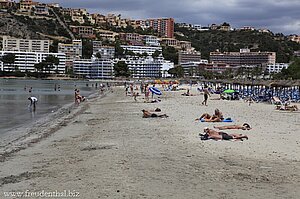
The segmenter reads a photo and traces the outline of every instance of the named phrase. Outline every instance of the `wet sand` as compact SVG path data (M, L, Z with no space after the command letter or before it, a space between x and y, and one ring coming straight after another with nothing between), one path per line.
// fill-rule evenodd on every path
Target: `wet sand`
M166 92L162 98L162 102L157 104L144 103L140 96L137 103L130 97L125 97L124 88L117 89L102 99L96 98L81 105L85 107L73 116L62 120L60 125L47 137L30 144L18 152L12 154L0 163L0 193L12 191L29 192L38 192L43 190L47 192L68 190L74 193L79 193L79 198L180 198L298 198L300 193L299 189L300 185L300 113L296 113L275 111L273 105L259 104L249 105L241 101L231 101L209 100L208 106L201 106L202 95L190 97L181 96L181 92ZM227 130L228 133L243 133L249 135L249 140L241 141L201 141L198 136L206 125L211 128L215 125L225 125L229 123L207 123L195 122L194 119L205 112L211 113L218 107L223 113L225 117L230 117L234 120L234 124L241 124L247 122L254 127L251 131L233 130ZM152 118L143 119L141 109L154 109L160 107L163 113L167 113L170 117L166 119ZM196 94L195 87L192 92Z

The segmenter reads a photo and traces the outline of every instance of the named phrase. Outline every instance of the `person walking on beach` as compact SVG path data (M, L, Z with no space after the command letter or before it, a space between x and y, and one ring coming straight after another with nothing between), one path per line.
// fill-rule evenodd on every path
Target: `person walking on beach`
M202 103L202 105L203 105L207 106L207 102L209 95L210 97L210 91L209 93L208 87L209 86L205 85L203 90L204 94L204 99Z
M30 100L30 108L33 107L33 111L37 110L36 109L36 104L38 100L36 97L29 97L28 100Z

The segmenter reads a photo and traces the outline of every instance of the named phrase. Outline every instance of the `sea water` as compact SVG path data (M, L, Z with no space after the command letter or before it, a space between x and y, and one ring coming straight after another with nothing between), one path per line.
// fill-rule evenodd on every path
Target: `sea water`
M97 82L98 88L96 88L96 82L81 81L61 80L31 80L9 79L0 79L0 136L12 130L29 124L56 111L63 106L70 103L74 103L74 89L79 89L82 96L87 96L95 92L99 87L100 83ZM32 96L36 97L38 100L35 112L30 105L30 100L27 98Z

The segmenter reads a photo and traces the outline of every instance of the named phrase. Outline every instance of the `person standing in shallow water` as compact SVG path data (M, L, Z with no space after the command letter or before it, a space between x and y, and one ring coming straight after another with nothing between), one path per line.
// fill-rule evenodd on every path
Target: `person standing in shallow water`
M207 106L207 102L209 95L210 97L210 91L209 93L208 87L206 84L204 87L203 93L204 91L204 99L202 103L202 105L203 105Z
M33 107L33 111L37 110L36 109L36 104L38 100L36 97L29 97L28 100L30 100L31 104L30 102L30 107Z

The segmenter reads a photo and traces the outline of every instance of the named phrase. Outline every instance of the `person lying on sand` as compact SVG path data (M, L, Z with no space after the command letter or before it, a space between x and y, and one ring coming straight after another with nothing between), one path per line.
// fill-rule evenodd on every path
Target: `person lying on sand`
M180 94L183 96L196 96L193 94L191 94L189 89L187 89L187 93Z
M217 140L241 140L242 142L243 138L244 138L248 140L248 136L241 134L230 134L223 132L219 132L212 129L210 129L207 127L204 128L204 133L206 134L198 134L201 136L201 140L206 140L210 139Z
M149 110L149 112L161 112L161 109L159 108L154 109L156 110Z
M143 109L142 111L143 113L143 118L158 117L162 118L166 118L169 117L165 114L163 114L159 115L155 113L150 113L152 112Z
M207 113L205 113L198 118L194 119L197 121L198 120L202 120L203 118L205 122L222 122L220 121L224 120L224 118L222 112L221 113L219 109L215 109L215 112L213 116L212 114L212 116Z
M283 106L276 106L276 110L292 111L297 111L300 109L296 106L298 105L290 105L290 106L286 104Z
M244 125L234 125L220 126L219 127L215 126L213 127L220 130L232 129L236 129L249 130L251 129L250 125L246 123L242 124Z
M144 103L158 103L162 100L158 99L154 99L150 101L144 101Z

